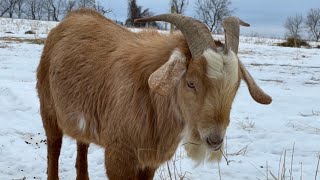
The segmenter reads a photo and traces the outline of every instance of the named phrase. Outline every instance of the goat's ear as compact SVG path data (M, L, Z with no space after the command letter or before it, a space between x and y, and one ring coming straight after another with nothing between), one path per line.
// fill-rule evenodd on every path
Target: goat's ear
M185 72L186 70L186 59L185 55L181 53L180 49L175 49L172 53L168 61L153 73L150 76L148 82L150 89L161 95L165 96L171 93L174 89Z
M272 98L261 89L256 83L250 74L244 66L240 60L239 63L241 72L242 80L243 78L247 85L252 98L257 102L263 104L269 104L272 102Z

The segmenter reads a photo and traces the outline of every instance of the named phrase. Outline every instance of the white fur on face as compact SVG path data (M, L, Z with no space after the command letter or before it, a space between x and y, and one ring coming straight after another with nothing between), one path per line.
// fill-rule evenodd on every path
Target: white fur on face
M203 56L206 58L208 66L207 73L208 71L207 77L215 79L219 79L223 78L227 81L225 83L234 84L238 81L238 59L236 55L233 51L229 50L227 55L224 54L223 51L219 52L216 52L210 48L205 51L204 50Z

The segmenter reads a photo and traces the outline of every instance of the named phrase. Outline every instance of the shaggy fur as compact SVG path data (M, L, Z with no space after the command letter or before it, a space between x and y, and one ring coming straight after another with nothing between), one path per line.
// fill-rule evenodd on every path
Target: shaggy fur
M58 163L63 133L77 140L78 149L76 166L77 170L77 179L88 179L87 164L87 151L89 142L105 147L105 159L107 175L110 180L121 179L152 179L157 168L172 157L182 139L187 143L186 148L189 156L198 161L202 161L209 153L210 159L218 153L211 150L221 145L229 120L231 106L240 82L240 71L237 63L221 63L219 70L224 76L208 75L208 64L212 64L216 61L223 62L236 56L219 54L213 51L197 59L193 59L183 35L179 33L164 35L151 30L135 33L117 25L96 12L89 10L78 10L69 14L48 36L37 72L37 88L40 100L41 114L48 142L48 179L58 179ZM227 74L236 68L231 83ZM191 147L190 143L197 144Z

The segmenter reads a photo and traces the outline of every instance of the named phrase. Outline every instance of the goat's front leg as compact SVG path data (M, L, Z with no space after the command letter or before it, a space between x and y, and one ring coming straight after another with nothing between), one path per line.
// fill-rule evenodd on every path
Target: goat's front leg
M138 179L141 180L152 180L154 176L156 169L152 168L147 168L149 167L142 169L144 170L139 170Z
M109 148L107 146L105 153L105 160L106 172L109 180L141 180L140 175L144 175L140 173L138 166L137 161L135 157L132 152L123 147Z

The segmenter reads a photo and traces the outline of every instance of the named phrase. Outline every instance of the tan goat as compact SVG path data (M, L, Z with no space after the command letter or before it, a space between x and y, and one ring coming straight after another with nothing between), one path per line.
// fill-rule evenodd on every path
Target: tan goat
M224 26L226 33L226 43L224 50L216 46L207 27L198 21L191 18L179 15L161 15L149 18L137 20L137 22L156 21L166 21L174 24L183 33L161 34L152 30L134 33L118 25L92 10L78 10L71 13L55 28L48 35L37 73L37 87L40 100L41 115L47 138L48 150L48 180L58 179L58 163L63 133L77 140L77 179L88 179L87 162L87 151L89 143L95 143L105 148L105 163L107 171L107 175L110 180L126 179L152 179L157 168L172 157L181 141L187 142L186 149L190 157L199 161L210 159L216 154L218 159L227 127L229 123L230 110L242 77L247 84L252 97L259 103L267 104L271 103L271 98L258 87L237 56L239 37L239 24L245 24L240 20L232 16L226 20Z

